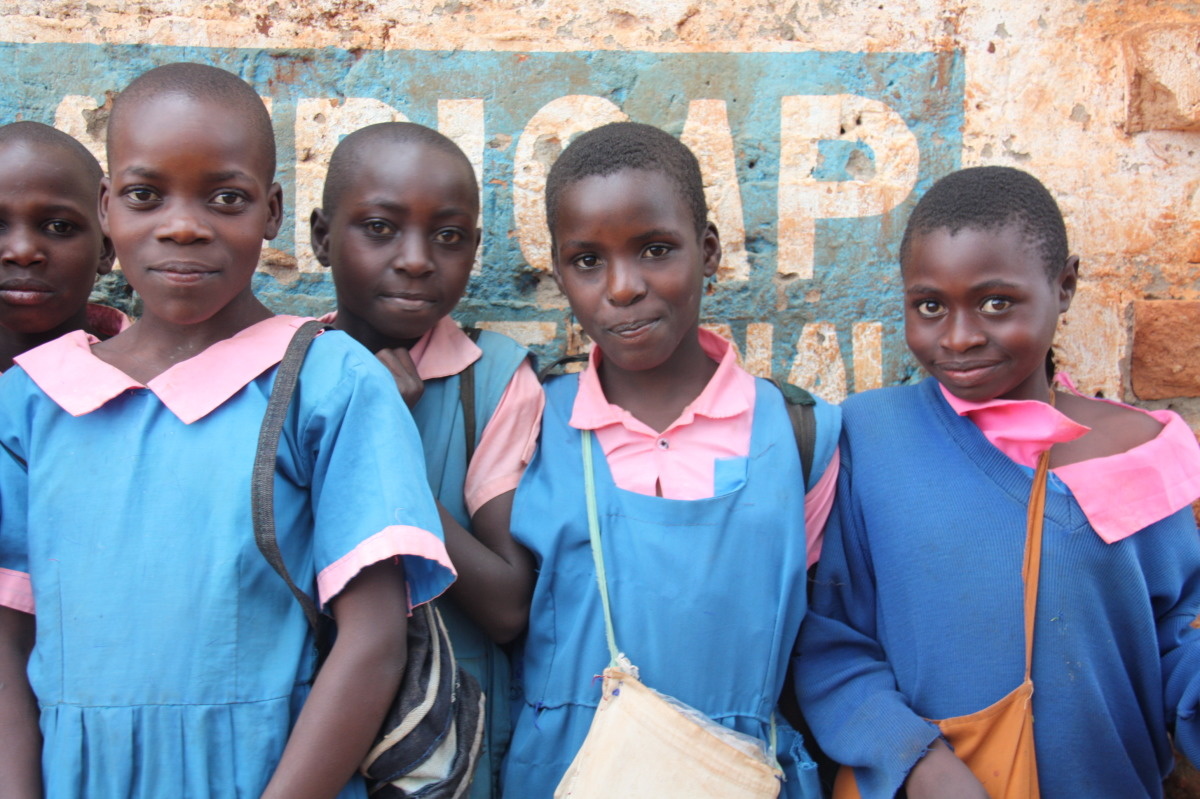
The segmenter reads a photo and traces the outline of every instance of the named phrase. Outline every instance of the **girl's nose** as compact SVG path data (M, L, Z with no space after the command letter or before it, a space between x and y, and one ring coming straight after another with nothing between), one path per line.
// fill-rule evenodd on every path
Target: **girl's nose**
M398 253L393 263L393 268L413 277L420 277L430 273L434 270L429 243L423 236L416 234L403 236Z
M179 244L187 244L212 241L213 231L210 225L203 219L203 214L200 210L181 205L174 208L169 208L157 229L157 235L159 239L169 240Z
M21 226L14 226L4 235L0 239L0 259L4 264L13 266L30 267L41 265L45 260L45 255L33 231L28 230Z
M956 352L964 352L986 343L986 336L970 313L950 313L941 343L945 349Z
M640 270L636 267L617 260L611 264L607 274L607 290L608 300L615 306L627 306L635 303L646 295L646 286Z

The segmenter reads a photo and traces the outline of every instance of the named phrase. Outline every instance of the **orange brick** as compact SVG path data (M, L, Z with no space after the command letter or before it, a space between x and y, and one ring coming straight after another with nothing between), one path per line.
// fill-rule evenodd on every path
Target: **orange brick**
M1133 391L1139 399L1146 400L1200 396L1200 301L1166 300L1134 301L1134 324L1131 374Z

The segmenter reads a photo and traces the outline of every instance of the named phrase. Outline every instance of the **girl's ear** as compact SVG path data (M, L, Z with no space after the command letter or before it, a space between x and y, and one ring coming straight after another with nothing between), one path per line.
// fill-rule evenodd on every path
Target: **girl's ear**
M268 241L275 238L282 224L284 203L280 183L272 183L268 193L268 218L263 238Z
M321 208L315 208L310 215L310 237L311 245L314 255L319 263L326 268L330 267L328 235L329 237L329 228L328 219Z
M110 232L108 225L108 205L111 194L111 181L106 175L100 182L98 202L98 214L101 230L107 240Z
M716 274L721 260L721 247L718 230L712 222L707 222L701 241L704 257L704 277L711 277Z
M110 238L106 235L102 237L101 248L97 268L97 275L104 275L112 271L115 259L115 252Z
M1079 256L1071 255L1067 259L1061 272L1056 282L1059 290L1059 314L1065 313L1069 308L1077 289L1079 264Z

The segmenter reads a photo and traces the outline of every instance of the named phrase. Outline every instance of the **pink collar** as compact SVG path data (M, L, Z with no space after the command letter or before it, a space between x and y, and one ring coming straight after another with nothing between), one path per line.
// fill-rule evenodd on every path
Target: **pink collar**
M468 366L482 357L482 351L459 327L450 316L442 318L413 345L408 353L417 367L418 375L422 381L447 377L463 372ZM320 321L330 324L336 324L337 312L333 311L320 317Z
M81 416L98 409L110 400L131 389L149 389L186 425L208 415L249 383L280 361L293 333L307 319L293 316L275 316L246 328L230 338L215 343L200 353L171 367L144 385L92 354L91 346L99 340L81 331L74 331L20 355L15 360L38 386L57 404L73 416Z
M667 430L691 423L697 415L715 419L731 418L752 409L755 398L755 384L752 376L737 366L737 356L731 344L711 331L699 328L699 342L704 352L718 364L717 370L703 390L682 412ZM603 353L595 346L590 353L588 367L581 373L578 392L574 404L570 425L578 429L596 430L613 424L622 424L629 428L652 434L656 434L626 410L607 401L600 383L597 368Z
M994 399L976 402L960 399L939 384L943 397L958 415L970 418L980 429L989 441L1013 460L1025 466L1034 467L1041 453L1055 444L1078 439L1090 431L1089 427L1076 423L1045 401Z
M1147 411L1133 407L1165 425L1156 438L1122 453L1056 468L1051 471L1069 488L1094 530L1109 544L1120 540L1188 506L1200 493L1200 447L1186 422L1171 411ZM1032 468L1041 452L1054 444L1077 439L1091 430L1073 421L1045 402L998 400L971 402L956 398L942 387L942 394L955 412L970 419L996 447L1017 463ZM1059 373L1054 381L1081 397L1067 375Z
M458 326L450 316L441 318L435 326L423 336L411 350L410 354L418 370L418 375L423 381L433 379L448 377L462 372L469 366L482 357L482 351Z

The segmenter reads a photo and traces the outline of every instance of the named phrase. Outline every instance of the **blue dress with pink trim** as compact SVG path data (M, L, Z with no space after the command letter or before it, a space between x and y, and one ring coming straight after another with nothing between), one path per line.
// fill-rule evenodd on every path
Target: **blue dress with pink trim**
M46 797L258 797L270 778L309 690L314 655L307 623L296 601L256 548L250 522L250 475L257 435L282 348L297 320L277 316L241 333L257 339L253 347L228 339L143 386L91 355L84 333L64 337L0 379L0 501L0 567L9 598L18 597L26 574L38 633L28 672L40 705ZM294 580L327 604L364 565L402 555L412 604L429 601L453 581L441 538L437 511L424 478L420 439L387 371L363 347L335 331L316 339L303 368L279 447L275 493L278 542ZM366 796L357 778L339 796Z

